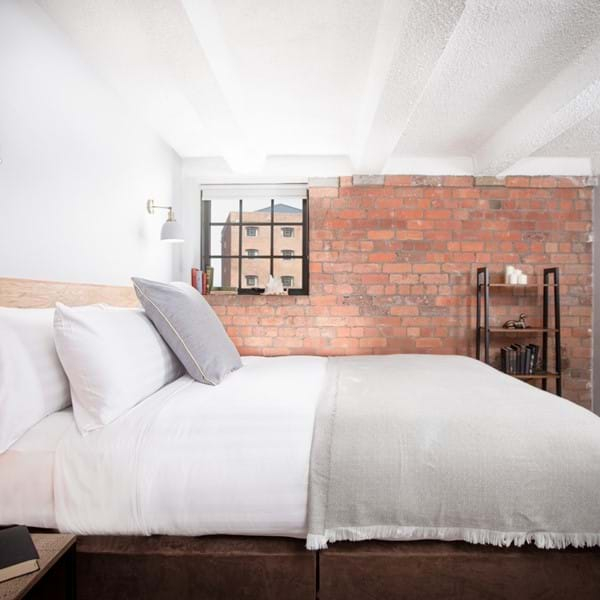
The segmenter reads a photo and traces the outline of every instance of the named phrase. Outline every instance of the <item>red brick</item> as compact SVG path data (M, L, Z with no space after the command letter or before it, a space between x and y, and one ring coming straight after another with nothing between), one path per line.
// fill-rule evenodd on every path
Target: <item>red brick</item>
M373 230L368 232L367 237L372 240L386 240L394 238L394 232L389 230Z

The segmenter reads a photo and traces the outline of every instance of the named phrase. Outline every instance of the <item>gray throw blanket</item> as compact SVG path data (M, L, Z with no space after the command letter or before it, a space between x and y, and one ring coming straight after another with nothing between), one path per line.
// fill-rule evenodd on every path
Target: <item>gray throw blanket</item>
M515 379L471 358L454 356L395 355L330 359L328 381L317 412L311 458L307 549L326 549L328 541L373 539L406 540L432 539L503 545L533 543L542 548L600 545L600 418L577 405Z

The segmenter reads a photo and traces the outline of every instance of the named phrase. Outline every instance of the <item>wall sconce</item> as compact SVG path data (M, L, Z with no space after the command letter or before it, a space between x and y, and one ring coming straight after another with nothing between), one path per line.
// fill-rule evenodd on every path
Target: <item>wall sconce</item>
M147 210L149 214L154 214L155 209L161 209L168 210L168 214L166 222L162 225L160 239L172 243L180 243L184 241L183 228L175 219L174 212L171 206L160 206L155 204L153 199L148 199L147 204Z

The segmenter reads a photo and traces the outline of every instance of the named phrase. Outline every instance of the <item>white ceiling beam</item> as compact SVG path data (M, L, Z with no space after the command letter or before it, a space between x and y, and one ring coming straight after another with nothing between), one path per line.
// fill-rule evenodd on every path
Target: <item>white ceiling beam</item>
M223 96L242 138L224 149L224 157L235 172L252 172L261 168L265 158L265 153L251 137L249 120L244 101L245 94L238 74L216 9L213 0L180 0L195 32L212 72L220 87Z
M387 160L397 145L435 70L465 7L465 0L410 0L406 3L395 0L384 0L381 11L368 75L357 124L356 139L351 157L356 173L381 173Z
M600 104L600 38L562 71L513 117L492 136L477 152L474 158L476 175L498 175L520 160L529 156L590 115Z

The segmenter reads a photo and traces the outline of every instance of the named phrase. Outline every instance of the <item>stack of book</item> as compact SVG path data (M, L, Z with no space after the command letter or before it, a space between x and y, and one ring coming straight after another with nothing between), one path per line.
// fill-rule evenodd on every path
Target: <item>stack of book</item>
M521 344L511 344L513 345L501 348L501 370L506 373L512 375L530 375L536 372L539 355L539 346L535 344L529 344L525 346Z
M213 281L214 271L213 267L207 267L205 272L193 267L191 270L191 285L201 293L205 295L211 292L213 287Z

